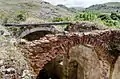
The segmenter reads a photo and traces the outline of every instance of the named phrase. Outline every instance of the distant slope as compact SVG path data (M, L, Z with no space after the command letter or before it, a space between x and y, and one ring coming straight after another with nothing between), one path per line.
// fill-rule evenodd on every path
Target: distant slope
M120 2L109 2L104 4L107 4L105 5L112 6L120 6Z
M86 8L81 7L71 7L79 11L82 11Z
M109 3L99 4L93 5L85 9L85 11L92 11L95 12L93 11L102 12L106 12L104 13L108 12L106 13L113 12L120 12L120 2L107 2Z
M71 12L74 12L75 13L79 11L83 11L85 9L81 7L66 7L65 5L59 4L57 6L67 10Z
M1 14L11 15L8 17L14 17L15 14L19 11L24 11L28 12L29 16L32 17L36 17L42 19L49 19L55 17L68 16L72 15L72 12L67 10L67 9L56 6L53 5L47 2L40 0L0 0L0 20L2 16Z

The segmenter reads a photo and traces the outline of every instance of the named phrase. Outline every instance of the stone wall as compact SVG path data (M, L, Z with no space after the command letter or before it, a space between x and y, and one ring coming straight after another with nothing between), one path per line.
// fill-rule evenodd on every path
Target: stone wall
M94 51L94 47L87 46L83 45L79 45L79 46L74 47L71 49L70 50L70 55L69 53L70 57L70 61L69 59L70 62L74 60L78 62L78 68L77 73L74 73L72 70L71 73L76 74L77 74L77 79L101 79L101 70L102 72L100 61L97 55L95 49ZM69 79L72 79L72 75L71 78ZM72 67L71 69L73 69Z
M118 30L102 30L104 31L99 31L80 33L70 33L66 35L48 35L44 37L39 40L31 41L33 42L28 42L24 45L19 45L24 49L26 53L30 63L31 63L31 67L32 67L34 71L36 76L39 74L40 70L42 70L45 64L46 64L50 61L54 59L58 56L60 55L64 55L64 59L65 65L64 63L65 67L62 69L68 70L69 62L68 62L70 58L77 58L76 56L72 57L75 53L73 52L71 56L69 53L69 51L72 47L80 45L85 45L86 45L85 48L84 46L83 47L81 46L80 49L80 50L84 50L82 51L84 52L80 51L84 54L80 54L80 52L77 53L79 57L76 61L77 63L78 61L78 65L74 65L79 67L83 70L85 77L83 78L88 79L96 79L94 78L103 79L111 79L111 77L114 67L114 65L119 55L119 50L117 50L117 45L118 45L120 41L119 42L120 36L120 31ZM68 78L68 71L63 72L66 73L66 79ZM89 50L90 55L89 54L87 58L87 50ZM82 66L83 64L80 64L83 62L87 64L84 64L84 67ZM94 73L97 71L97 75L96 77ZM95 62L98 65L94 66ZM92 58L91 54L95 56ZM93 65L90 65L90 63L93 63ZM89 48L90 47L88 46L93 47L89 49ZM100 73L98 69L99 67L100 71ZM86 48L86 46L87 46L88 48ZM88 60L88 61L85 60L89 59ZM96 61L96 62L93 61L97 60ZM93 52L92 51L93 48ZM89 70L91 71L88 71Z

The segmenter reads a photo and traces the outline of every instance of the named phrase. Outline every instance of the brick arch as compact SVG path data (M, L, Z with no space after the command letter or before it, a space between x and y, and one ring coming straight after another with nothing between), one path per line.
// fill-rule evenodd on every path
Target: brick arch
M111 69L113 69L110 67L113 67L116 60L118 56L118 53L117 55L113 53L109 52L109 50L111 46L111 44L115 44L120 42L119 40L120 38L120 31L118 30L105 30L101 31L88 32L82 33L70 33L66 35L53 35L49 36L49 35L44 37L39 40L31 42L29 42L24 46L27 51L28 49L28 56L30 60L31 65L37 75L41 69L42 69L44 65L53 59L57 57L56 56L63 54L65 54L67 59L69 59L69 49L74 46L79 45L88 45L93 46L99 59L101 63L102 72L101 73L101 79L105 79L110 78Z
M54 33L57 31L54 27L37 27L35 28L27 29L20 34L19 38L23 38L28 35L35 32L41 31L45 31L49 32Z

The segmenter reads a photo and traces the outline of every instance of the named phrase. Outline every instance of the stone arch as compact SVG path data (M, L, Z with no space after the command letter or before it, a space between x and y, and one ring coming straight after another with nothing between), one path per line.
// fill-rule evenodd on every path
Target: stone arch
M38 38L45 36L47 34L54 34L57 30L53 27L34 27L36 28L28 29L24 31L20 34L19 38L24 38L30 40L28 39L35 40L33 39L38 40L40 39ZM30 39L30 37L31 37L31 38Z
M30 60L31 65L34 70L34 71L36 74L36 76L39 72L44 66L46 64L53 59L57 58L55 57L61 55L65 55L65 57L68 61L70 59L69 52L70 49L75 46L80 45L84 45L89 48L89 47L93 47L93 48L97 55L100 63L100 68L101 70L100 75L100 79L110 79L110 69L112 64L114 65L116 58L113 54L109 52L108 48L110 48L111 44L111 43L117 45L114 43L119 43L120 37L120 32L117 30L105 30L101 31L94 32L76 33L70 33L66 35L48 35L43 38L40 39L32 42L28 42L27 45L24 46L24 48L28 50L29 54L29 56L28 56ZM75 55L78 56L80 55Z

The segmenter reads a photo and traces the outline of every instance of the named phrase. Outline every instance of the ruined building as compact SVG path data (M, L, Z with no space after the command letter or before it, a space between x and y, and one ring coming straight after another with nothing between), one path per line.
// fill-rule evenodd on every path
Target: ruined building
M25 32L21 32L24 34L22 35L24 39L30 38L28 39L32 39L32 42L31 40L27 41L23 41L19 42L19 47L22 48L22 52L24 52L29 63L31 68L31 70L35 76L36 79L119 79L120 77L120 56L119 58L120 52L120 30L118 29L102 29L93 25L85 25L86 23L81 24L77 23L75 24L71 24L66 30L69 32L61 34L56 34L52 32L54 31L55 33L55 29L51 31L50 29L46 32L45 36L40 37L40 38L36 40L34 39L36 33L39 38L40 33L37 29L37 32L35 33L35 30L30 30ZM32 35L31 36L31 37L28 36Z

